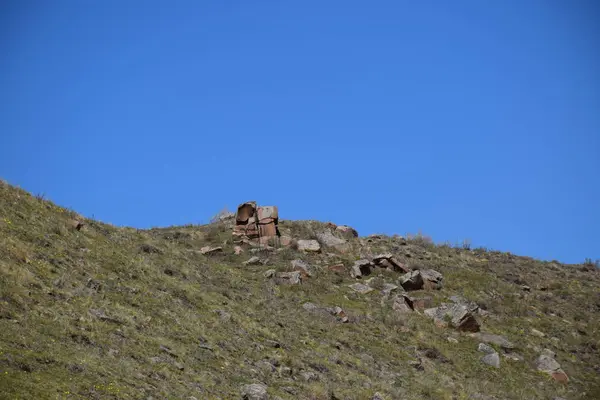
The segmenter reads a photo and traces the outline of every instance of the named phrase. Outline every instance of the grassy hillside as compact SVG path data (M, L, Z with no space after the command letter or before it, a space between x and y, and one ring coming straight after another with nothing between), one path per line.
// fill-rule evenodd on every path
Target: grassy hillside
M565 265L502 253L432 245L418 238L407 241L400 237L351 238L348 251L325 250L317 254L303 254L291 247L279 251L235 254L229 227L225 223L144 230L116 227L83 218L74 213L4 183L0 183L0 399L240 399L243 385L264 383L271 399L372 399L377 391L383 399L600 399L600 273L590 265ZM458 294L485 310L477 315L482 331L502 335L517 347L508 353L491 343L500 356L499 369L483 363L478 338L436 324L421 312L401 313L391 308L392 297L382 293L383 283L397 283L402 274L378 269L369 283L375 290L362 296L348 286L356 282L348 272L354 260L386 251L413 268L432 268L444 274L443 289L411 292L411 296L430 296L435 306ZM299 285L280 285L263 274L268 270L289 271L293 259L302 259L310 265L313 274ZM306 221L282 221L281 231L297 239L310 239L328 227L323 223ZM560 383L536 369L536 360L544 349L552 350L570 382ZM323 308L340 306L350 319L346 324ZM205 256L198 250L207 245L223 246L223 252ZM242 263L257 254L263 263L247 266ZM326 267L342 262L346 270L338 273ZM307 301L322 308L311 309ZM77 220L86 222L77 229Z

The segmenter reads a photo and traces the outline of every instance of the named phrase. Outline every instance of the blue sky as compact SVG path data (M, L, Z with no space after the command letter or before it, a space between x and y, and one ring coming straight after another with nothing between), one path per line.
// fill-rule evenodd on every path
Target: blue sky
M115 224L144 227L204 222L221 209L250 199L279 206L282 219L316 219L355 226L361 234L423 232L438 242L469 239L477 245L545 259L579 262L586 258L600 258L600 27L600 6L594 1L331 1L280 2L276 1L5 1L0 7L0 178L94 218Z

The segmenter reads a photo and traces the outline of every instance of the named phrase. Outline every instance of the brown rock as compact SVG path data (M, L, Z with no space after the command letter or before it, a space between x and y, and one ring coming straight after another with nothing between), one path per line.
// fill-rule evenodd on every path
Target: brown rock
M392 254L387 253L377 255L373 259L373 264L379 267L398 272L402 272L407 273L411 270L404 264L394 258Z

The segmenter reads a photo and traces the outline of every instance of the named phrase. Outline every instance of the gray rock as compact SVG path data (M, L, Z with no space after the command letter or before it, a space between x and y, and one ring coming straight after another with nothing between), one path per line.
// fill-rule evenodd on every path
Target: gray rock
M309 382L319 381L320 379L318 374L314 372L310 371L304 371L300 373L300 374L304 381Z
M246 266L257 265L261 263L260 257L254 256L248 260L242 263L242 264Z
M524 357L521 355L517 353L514 353L510 352L512 353L507 353L503 354L504 357L510 360L515 361L524 361Z
M271 278L275 276L276 272L276 270L272 269L268 269L270 270L265 271L263 275L266 278Z
M499 368L500 366L500 358L498 354L499 353L494 352L494 353L487 354L481 358L481 361L486 364L494 367Z
M334 248L339 251L343 252L349 249L347 242L347 240L334 236L330 231L324 231L316 235L319 243L326 247Z
M321 251L321 247L320 243L316 240L306 240L302 239L297 241L298 250L300 251L313 252L319 252Z
M372 398L371 400L385 400L385 398L378 392L376 392Z
M424 282L424 287L427 289L441 289L443 285L443 275L437 271L432 269L426 269L420 271L422 278Z
M242 400L268 400L269 397L267 393L267 386L263 384L253 383L255 384L244 385L241 390Z
M447 304L445 303L440 306L435 308L426 309L423 313L433 319L438 326L444 326L449 325L460 331L467 332L478 332L480 328L479 324L468 307L460 304Z
M482 332L478 332L468 335L479 340L485 343L490 343L499 346L503 349L508 350L514 349L516 346L505 337L500 335Z
M416 270L408 273L404 275L400 278L401 285L404 289L408 291L415 290L419 290L423 288L424 283L423 278L420 271Z
M358 233L356 230L349 226L345 225L341 225L336 227L335 231L339 234L347 239L350 239L358 237Z
M291 265L294 271L298 271L303 275L309 277L313 276L311 271L312 269L308 263L302 260L297 259L291 261Z
M374 290L374 289L366 285L359 283L355 283L351 285L348 286L351 288L355 291L361 294L365 294L369 293Z
M221 247L215 247L205 246L200 249L200 253L204 255L209 255L211 254L223 252L223 248Z
M259 361L255 363L256 367L265 374L270 374L274 372L275 372L276 368L270 362L266 361Z
M398 286L390 283L384 283L382 289L382 293L386 295L390 295L392 291L394 291L398 289Z
M488 345L484 343L479 343L478 347L478 351L488 354L491 354L496 353L495 349Z
M541 354L536 361L536 366L538 370L546 373L550 375L555 380L564 383L568 383L569 379L566 373L562 369L560 364L554 359L555 353L548 349L544 349Z
M288 284L292 285L301 284L302 280L301 273L297 271L293 271L295 272L280 272L275 274L275 280L276 284Z
M361 259L356 261L355 261L353 266L352 267L351 272L351 276L354 278L361 278L362 276L366 276L371 274L371 269L372 265L370 261L366 259Z
M377 255L373 258L373 264L376 266L398 272L402 272L407 273L411 270L404 264L399 261L390 253L384 253Z

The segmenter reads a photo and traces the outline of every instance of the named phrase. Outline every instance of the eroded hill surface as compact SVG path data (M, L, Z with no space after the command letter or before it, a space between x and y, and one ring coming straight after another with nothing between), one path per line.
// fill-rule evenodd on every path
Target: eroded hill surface
M188 226L146 230L120 228L92 221L2 182L0 186L0 397L10 399L449 399L600 399L600 274L591 266L545 262L504 253L436 246L423 240L381 236L355 238L332 225L313 221L279 221L280 233L293 239L287 246L258 247L234 242L228 220L205 226Z

